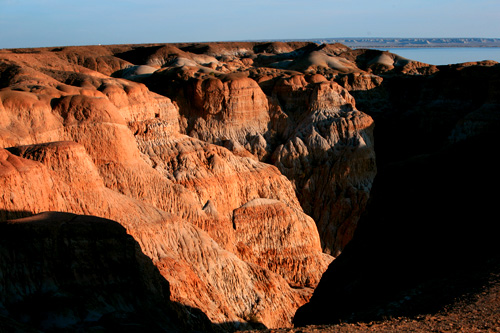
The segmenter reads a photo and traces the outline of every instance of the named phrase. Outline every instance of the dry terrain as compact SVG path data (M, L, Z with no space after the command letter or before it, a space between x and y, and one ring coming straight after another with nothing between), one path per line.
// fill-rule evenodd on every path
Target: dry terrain
M342 44L318 44L306 42L237 42L90 46L0 50L0 263L0 328L54 332L87 330L172 331L235 331L244 329L362 331L493 330L499 326L494 314L498 308L498 246L495 220L499 178L496 169L497 134L500 126L500 65L492 61L436 67L377 50L354 50Z

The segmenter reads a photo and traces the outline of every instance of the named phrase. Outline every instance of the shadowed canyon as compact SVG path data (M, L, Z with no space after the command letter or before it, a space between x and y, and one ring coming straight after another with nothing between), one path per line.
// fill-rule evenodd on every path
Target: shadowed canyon
M467 293L476 291L500 265L495 212L499 180L496 170L497 133L500 127L500 64L490 61L436 67L381 51L363 49L353 50L343 45L300 42L230 42L91 46L0 50L0 322L0 329L22 332L97 331L156 332L212 331L217 332L368 321L433 313Z

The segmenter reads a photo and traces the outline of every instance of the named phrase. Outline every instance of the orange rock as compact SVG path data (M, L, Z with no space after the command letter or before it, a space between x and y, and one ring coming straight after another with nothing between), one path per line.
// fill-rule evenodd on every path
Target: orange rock
M81 145L65 142L44 145L21 147L15 151L26 156L36 157L43 161L46 165L17 157L4 150L2 169L3 192L0 197L5 198L8 192L19 195L11 200L23 207L25 213L47 210L57 210L78 211L91 215L112 217L124 225L140 244L144 253L148 255L159 268L163 276L171 283L172 299L187 305L199 308L208 315L213 322L242 322L257 318L269 327L287 326L291 321L293 311L307 300L300 292L291 288L281 276L275 275L266 269L242 261L236 255L224 250L207 234L193 225L145 204L100 186L97 170ZM42 171L41 179L50 184L44 187L41 182L27 186L27 182L34 179ZM90 162L90 174L72 173L71 169L83 171ZM15 207L6 205L6 211L15 212ZM262 297L271 292L277 292L271 297ZM12 174L19 174L21 170L21 175L12 180ZM70 159L71 163L60 163Z
M314 218L318 227L324 252L337 256L351 239L359 218L367 203L371 187L376 171L373 147L373 120L368 115L356 110L354 99L347 90L334 82L320 80L316 83L308 83L303 75L297 75L277 80L273 92L277 97L276 101L284 113L288 114L286 135L289 139L277 147L272 156L272 160L279 170L293 182L298 197L305 212Z
M271 199L254 199L234 211L233 223L240 257L247 261L252 261L277 273L284 277L291 286L298 287L315 287L324 272L333 258L322 253L320 239L314 221L300 210L291 207L277 200Z
M0 91L0 144L10 149L0 152L0 198L2 218L9 218L47 211L59 211L98 216L115 220L125 227L170 283L173 300L202 310L214 323L230 323L260 322L269 327L290 326L294 311L310 297L314 282L331 258L321 253L316 236L297 238L297 234L313 232L310 220L303 214L291 183L274 166L260 162L241 152L244 157L234 155L229 150L179 133L185 123L176 106L170 99L150 92L143 84L110 77L106 73L119 67L120 61L104 66L101 61L109 56L108 51L92 49L100 57L94 66L87 56L78 57L78 48L74 48L66 59L62 50L18 54L2 50L0 56L10 63L9 86ZM211 92L200 95L208 111L205 115L210 126L200 127L200 134L210 137L209 128L219 126L218 140L224 135L234 144L246 145L254 152L266 152L266 141L262 135L267 129L269 118L267 98L255 81L242 74L208 81L206 87ZM286 218L286 225L294 226L294 237L283 238L280 232L267 232L266 238L291 255L302 253L302 257L289 261L294 272L277 269L276 263L268 267L266 253L254 255L248 262L239 257L232 212L255 198L277 199L291 208L262 207L260 213L273 219L273 213ZM216 109L218 88L225 103L220 110ZM313 258L305 269L297 268L306 256ZM192 57L192 61L209 58ZM122 55L127 49L119 48Z
M185 98L190 101L188 106L186 101L177 101L181 105L180 113L188 119L188 126L185 130L189 135L204 141L215 143L219 143L223 140L232 140L244 146L248 144L247 135L255 136L266 132L269 121L268 101L265 95L255 81L249 78L236 76L225 79L212 78L200 79L195 80L192 87L186 87ZM191 84L189 80L186 84Z

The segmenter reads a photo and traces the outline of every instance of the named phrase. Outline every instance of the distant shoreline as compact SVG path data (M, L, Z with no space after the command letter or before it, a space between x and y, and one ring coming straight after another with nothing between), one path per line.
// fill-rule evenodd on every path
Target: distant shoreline
M316 38L314 39L301 39L304 41L310 41L319 44L327 44L340 43L352 48L421 48L454 47L458 47L462 48L467 47L500 47L500 38ZM283 41L292 41L290 40L280 40Z
M118 44L102 44L108 46L113 45L128 45L147 46L173 44L199 44L222 43L247 42L257 43L278 42L311 42L319 45L340 43L351 48L358 49L362 48L373 49L408 48L476 48L480 47L489 48L500 48L500 38L382 38L376 37L372 38L360 37L341 37L337 38L281 39L238 40L185 42L166 42ZM74 45L62 45L42 46L22 47L6 48L0 47L0 50L12 50L43 49L60 48L74 46L100 46L101 44L94 44L82 45L76 44Z

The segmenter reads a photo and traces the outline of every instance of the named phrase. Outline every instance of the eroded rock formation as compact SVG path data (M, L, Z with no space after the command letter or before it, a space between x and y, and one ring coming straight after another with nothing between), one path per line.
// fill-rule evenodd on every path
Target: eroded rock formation
M301 205L307 214L313 217L319 227L323 251L335 255L339 254L351 238L359 217L365 206L376 170L372 139L373 123L370 117L356 109L354 98L333 80L339 73L367 73L357 67L356 61L341 55L351 50L341 45L318 46L310 43L272 44L239 43L203 47L190 45L168 50L169 61L164 62L163 67L147 77L137 78L155 91L169 97L178 104L181 116L181 131L194 137L226 147L238 156L253 156L261 161L273 163L291 181ZM184 58L191 53L215 56L217 63L211 62L211 67L193 55L190 63L171 60ZM155 53L145 57L146 48L129 51L125 58L129 60L134 52L143 54L142 62L146 63ZM326 198L322 205L314 205L317 198Z
M289 326L295 309L306 302L324 270L333 258L322 252L319 235L313 220L304 213L297 197L297 188L275 166L258 161L270 157L278 142L269 132L271 117L280 122L269 106L268 98L255 80L246 75L231 75L190 81L196 89L186 98L194 106L188 110L181 99L176 100L151 92L144 84L114 77L119 75L146 78L151 69L166 64L183 64L180 69L195 62L212 60L213 55L190 54L187 60L171 61L169 48L147 55L146 68L138 68L131 74L133 64L123 58L135 49L118 46L98 48L74 48L2 51L0 103L1 116L0 141L3 148L1 152L1 186L2 219L10 219L47 211L57 211L98 216L118 221L134 237L171 286L171 300L204 312L211 321L229 329L235 325L263 324L269 327ZM230 72L238 66L250 67L253 60L231 58L220 71ZM249 212L251 219L240 214L259 200L272 200L273 204L259 205L259 211ZM248 233L261 233L265 238L265 245L256 243ZM173 88L184 87L185 80L181 79ZM281 257L270 257L271 251L280 251ZM232 51L226 50L225 57L231 57ZM247 232L242 233L244 220Z
M493 84L466 84L498 65L488 62L447 68L431 66L377 50L352 50L341 44L288 43L233 43L95 46L0 51L0 215L3 221L46 211L55 211L98 216L119 222L134 238L170 286L170 300L202 311L212 322L227 330L263 325L270 328L290 326L296 309L306 303L331 261L343 252L356 231L358 222L367 205L376 171L374 144L374 126L376 121L382 163L430 152L429 147L460 144L496 127L498 96ZM456 93L453 86L457 81L466 93ZM330 267L343 266L342 260Z
M394 245L403 250L395 258L390 249L391 235L398 237L396 222L417 204L424 205L416 193L433 178L429 165L437 165L441 176L450 165L438 156L443 150L466 169L478 171L460 159L460 147L472 147L483 138L490 138L497 125L498 95L494 75L483 81L499 65L489 62L447 67L429 66L383 51L350 49L341 44L281 43L277 42L99 46L13 50L0 50L0 216L3 221L47 211L92 215L117 221L137 242L151 273L123 282L144 284L146 293L159 291L159 310L170 314L162 325L178 329L183 323L204 325L202 312L222 330L264 325L270 328L290 326L296 309L306 303L321 278L320 286L311 303L298 312L296 323L324 321L324 317L345 319L344 313L357 308L351 301L370 288L366 276L400 292L408 285L393 282L406 274L389 269L391 261L404 257L404 249L418 248L418 241L402 241ZM132 254L132 239L114 222L87 224L98 218L55 213L32 218L27 222L1 222L0 227L34 237L25 249L58 261L61 249L43 245L57 239L69 243L66 231L75 226L77 239L65 254L77 265L86 265L86 258L71 258L71 251L92 251L82 239L92 239L97 224L112 233L113 242L94 240L97 247L123 240ZM58 309L53 309L40 321L28 313L29 320L14 311L15 294L28 298L41 285L34 283L37 273L22 268L23 289L6 287L2 305L22 327L24 321L39 328L57 324ZM374 119L377 123L378 164L382 166L382 180L391 186L380 185L359 235L343 255L366 208L376 171L374 148ZM406 193L397 177L404 170L423 173L415 178L408 199L398 195L398 209L391 210L391 192ZM103 315L143 304L143 298L126 293L121 296L106 295L112 300L122 297L112 309L98 312ZM381 256L388 259L381 264L393 277L386 279L365 273ZM57 269L50 261L33 256L30 260L47 264L47 281L71 272ZM77 323L96 324L70 311L66 329ZM66 288L75 288L57 281L50 286L54 292L69 295ZM5 232L4 253L9 257L15 247ZM410 227L425 216L425 208L408 220ZM104 256L101 263L119 258L133 262L134 254L128 257ZM448 195L444 184L429 200ZM452 198L464 198L445 176L445 183L456 190ZM333 299L336 303L324 311L324 299ZM365 299L371 304L378 294L367 292ZM376 250L379 239L386 239L387 246ZM102 292L95 287L87 300ZM387 167L396 160L403 169ZM333 257L340 255L322 278ZM467 188L477 192L477 186L466 182ZM426 238L424 230L411 239ZM111 318L107 323L115 328L120 325ZM455 232L456 239L465 240L463 233ZM443 206L452 207L453 199L448 199ZM386 227L378 225L378 221L389 221ZM168 280L170 294L163 291ZM424 256L433 252L415 250ZM455 216L460 222L467 213ZM12 279L4 275L6 286ZM366 307L363 315L375 308Z

